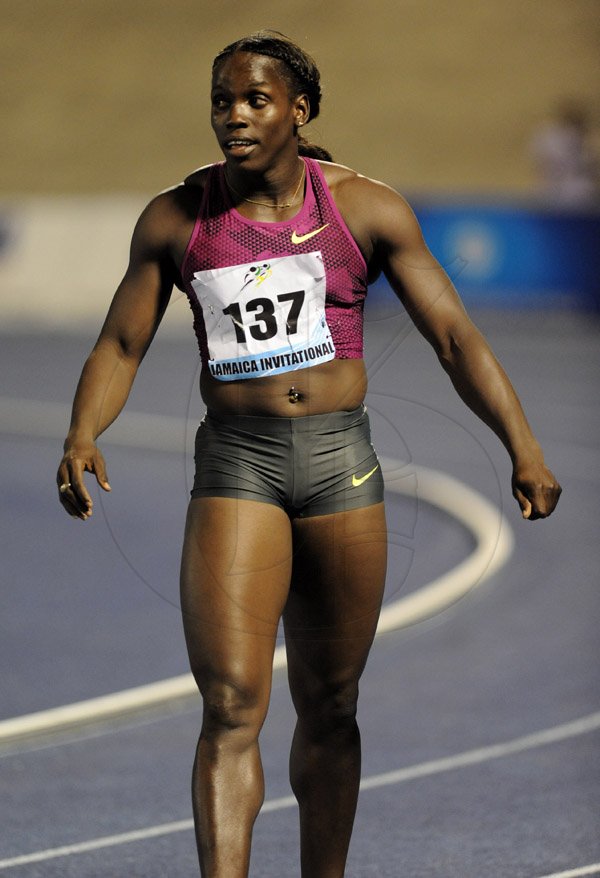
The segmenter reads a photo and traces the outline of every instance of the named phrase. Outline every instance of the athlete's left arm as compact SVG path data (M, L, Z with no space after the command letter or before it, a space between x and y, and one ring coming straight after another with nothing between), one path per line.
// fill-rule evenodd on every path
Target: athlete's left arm
M507 449L513 464L512 487L524 517L531 520L548 516L557 504L562 488L545 464L542 449L533 434L514 389L486 340L470 319L449 277L428 250L417 221L408 204L396 192L381 184L365 180L357 182L363 190L364 204L368 203L368 225L374 256L417 327L431 344L460 397L499 437Z

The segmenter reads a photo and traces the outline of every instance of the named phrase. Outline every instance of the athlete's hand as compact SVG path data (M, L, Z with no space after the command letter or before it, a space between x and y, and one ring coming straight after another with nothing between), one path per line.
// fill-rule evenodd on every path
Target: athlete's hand
M535 462L524 465L515 464L512 479L512 485L513 495L519 503L523 518L533 520L549 516L557 505L562 489L551 471L542 463Z
M92 515L93 507L93 501L86 487L84 479L84 472L90 472L94 474L98 483L103 490L107 491L111 490L107 477L104 459L100 451L93 442L88 443L76 443L65 446L65 452L57 473L57 482L60 502L68 514L85 521Z

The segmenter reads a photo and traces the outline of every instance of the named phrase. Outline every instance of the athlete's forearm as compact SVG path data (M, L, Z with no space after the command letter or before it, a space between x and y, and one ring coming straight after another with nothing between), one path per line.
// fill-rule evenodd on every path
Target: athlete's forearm
M73 404L71 422L65 446L82 441L94 441L116 418L125 404L139 365L139 360L126 355L118 343L107 339L100 339L85 364L79 381Z
M533 433L511 382L485 340L473 325L460 339L453 338L444 352L438 354L442 365L448 374L457 392L469 408L496 433L506 448L514 465L524 462L543 459L542 451Z

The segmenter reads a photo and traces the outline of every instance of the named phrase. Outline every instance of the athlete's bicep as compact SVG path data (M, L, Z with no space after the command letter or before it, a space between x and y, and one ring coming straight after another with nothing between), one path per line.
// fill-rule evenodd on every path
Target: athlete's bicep
M420 331L438 349L446 344L451 334L458 332L470 322L459 297L448 275L428 249L417 220L409 205L401 196L385 187L387 191L379 193L379 209L375 212L374 245L383 271L393 289Z
M168 304L175 279L175 269L170 255L165 230L160 223L160 214L151 203L136 224L131 243L129 263L124 276L112 300L102 332L103 338L110 338L119 345L125 354L136 359L142 358L156 331Z

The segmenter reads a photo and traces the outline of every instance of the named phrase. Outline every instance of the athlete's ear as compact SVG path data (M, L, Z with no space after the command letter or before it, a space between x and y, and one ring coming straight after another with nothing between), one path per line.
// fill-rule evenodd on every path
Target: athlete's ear
M301 94L296 97L294 104L294 119L296 127L301 127L309 121L310 115L310 104L307 95Z

